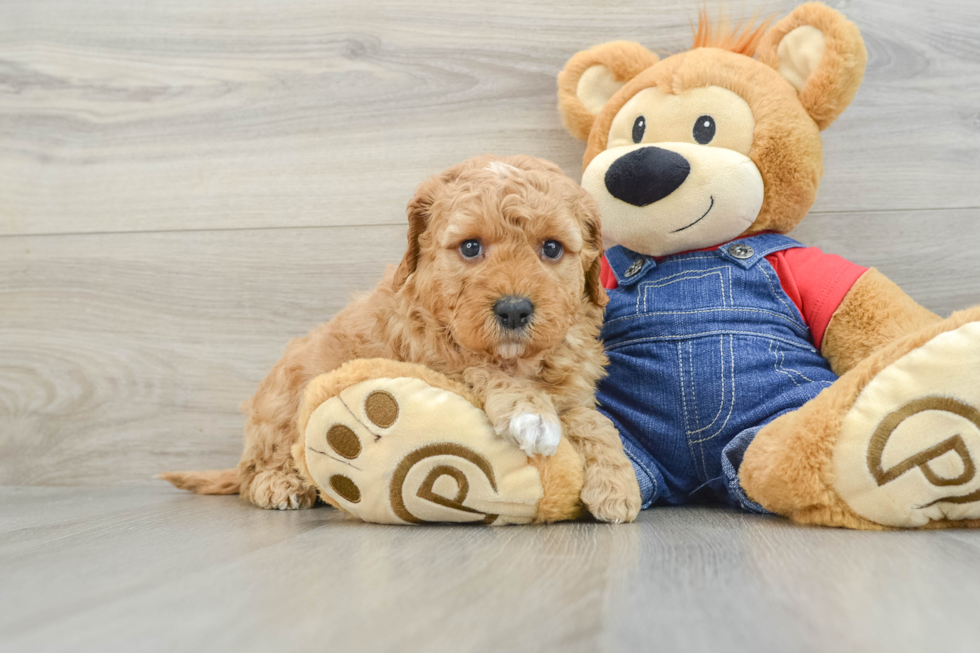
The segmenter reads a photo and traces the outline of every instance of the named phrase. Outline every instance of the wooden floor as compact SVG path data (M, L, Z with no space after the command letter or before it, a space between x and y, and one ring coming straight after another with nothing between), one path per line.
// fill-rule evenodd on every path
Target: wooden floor
M711 508L662 509L643 513L639 523L617 527L584 522L547 527L385 527L343 520L333 509L275 513L251 508L232 497L191 497L160 489L80 489L26 487L0 489L0 650L7 651L453 651L923 651L976 652L980 630L980 533L866 533L794 526L782 520Z
M629 38L663 52L685 50L698 4L687 0L572 1L236 0L34 0L0 3L0 650L651 650L976 651L980 627L980 538L971 533L851 533L805 528L716 509L649 510L635 526L568 525L548 528L387 528L343 523L331 509L273 514L241 506L234 498L186 497L152 479L161 469L227 467L238 459L243 421L236 411L293 336L328 318L402 255L405 235L404 205L424 176L477 153L526 153L553 159L577 180L583 146L562 131L555 106L555 74L575 51L606 40ZM943 314L980 301L980 4L974 0L833 0L863 30L870 54L867 78L853 105L824 135L826 173L817 206L794 236L883 271L924 305ZM733 14L749 15L759 3L729 2ZM786 13L795 1L769 0L764 9Z

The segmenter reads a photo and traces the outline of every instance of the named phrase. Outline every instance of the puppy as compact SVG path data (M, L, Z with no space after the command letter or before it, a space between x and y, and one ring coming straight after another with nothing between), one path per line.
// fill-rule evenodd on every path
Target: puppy
M206 494L236 493L262 508L303 508L313 506L317 492L297 474L289 449L297 437L297 412L306 385L314 378L357 358L385 358L424 365L468 385L483 400L491 425L500 436L512 438L527 454L553 455L562 436L569 438L586 460L586 481L580 498L596 519L613 522L633 521L641 505L638 484L614 426L595 409L595 387L607 361L598 338L606 297L600 283L601 226L594 202L554 164L527 156L500 158L485 156L467 160L424 182L408 207L408 249L399 266L389 271L372 293L362 296L308 336L290 341L285 354L242 408L247 416L244 453L237 469L214 472L172 472L162 476L179 487Z

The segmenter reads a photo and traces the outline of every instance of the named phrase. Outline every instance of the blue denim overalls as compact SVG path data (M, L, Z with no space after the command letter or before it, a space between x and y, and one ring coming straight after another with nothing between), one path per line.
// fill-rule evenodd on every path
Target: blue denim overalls
M765 233L732 241L712 250L679 254L655 260L618 246L605 252L620 287L610 290L602 336L610 361L609 374L598 389L599 409L616 424L639 481L644 509L655 503L675 505L700 500L718 499L751 511L765 511L746 497L736 476L745 450L761 427L783 413L800 407L837 379L827 362L814 347L810 332L765 255L802 245L784 235Z

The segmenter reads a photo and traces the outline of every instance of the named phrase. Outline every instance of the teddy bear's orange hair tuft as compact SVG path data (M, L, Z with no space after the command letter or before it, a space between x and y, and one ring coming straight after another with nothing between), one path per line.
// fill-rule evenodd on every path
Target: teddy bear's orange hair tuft
M765 18L755 25L759 18L758 14L747 22L740 22L732 26L729 21L727 10L714 21L710 18L706 7L702 6L698 11L698 24L696 29L692 26L694 33L694 42L692 48L713 47L752 57L763 36L775 18L774 14Z

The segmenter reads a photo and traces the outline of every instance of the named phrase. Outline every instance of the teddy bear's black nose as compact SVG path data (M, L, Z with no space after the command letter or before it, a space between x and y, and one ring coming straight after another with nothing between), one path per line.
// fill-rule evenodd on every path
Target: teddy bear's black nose
M648 146L633 151L617 159L608 169L605 176L605 184L609 193L614 197L635 206L646 206L667 197L683 183L690 173L690 165L686 159L678 153L657 147Z

